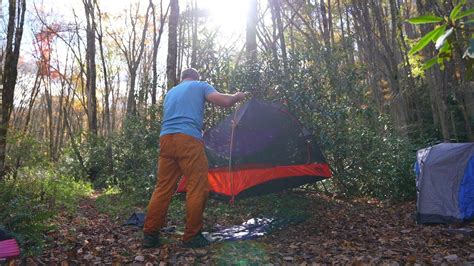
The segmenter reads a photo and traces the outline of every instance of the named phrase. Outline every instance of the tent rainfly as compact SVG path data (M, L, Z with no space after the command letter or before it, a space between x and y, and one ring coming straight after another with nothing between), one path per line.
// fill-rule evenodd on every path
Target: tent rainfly
M474 217L474 143L443 143L428 148L422 149L417 152L417 161L415 165L417 194L417 223L422 224L455 223L472 220Z
M331 177L330 169L313 137L291 113L281 105L267 102L262 100L253 99L245 103L242 107L215 126L204 133L204 141L209 163L209 172L208 176L211 193L225 199L241 198L269 193L300 186L304 184L316 182ZM178 192L185 192L185 184L186 180L184 176L178 187Z

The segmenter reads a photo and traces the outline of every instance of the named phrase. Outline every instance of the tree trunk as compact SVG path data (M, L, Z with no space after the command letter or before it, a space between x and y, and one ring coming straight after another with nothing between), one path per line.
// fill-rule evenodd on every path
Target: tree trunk
M444 142L450 142L451 137L451 133L449 129L450 127L450 120L447 99L447 73L446 69L441 71L439 77L440 79L435 87L437 89L436 94L437 105L440 123L442 135Z
M341 29L341 45L344 51L346 56L348 55L346 39L344 27L344 22L343 15L341 7L340 0L337 0L336 5L337 3L337 8L339 17L339 21Z
M64 114L63 113L63 108L65 92L65 84L62 84L61 88L61 92L59 98L59 105L57 109L56 126L56 131L54 140L53 153L53 161L57 161L59 156L58 153L60 149L59 143L60 141L60 136L63 131L63 126L62 124L63 120L62 118Z
M198 40L198 33L197 35L198 27L198 15L197 2L198 1L194 0L192 2L192 16L191 27L192 31L191 58L191 67L196 69L197 65L197 60Z
M23 130L23 134L27 134L29 129L29 125L30 123L32 110L35 103L36 98L39 92L41 81L40 74L38 70L36 77L35 78L35 82L34 82L30 97L30 102L29 100L28 108L25 120L25 122Z
M281 16L281 5L280 0L270 0L269 3L273 20L274 26L274 36L274 42L279 41L282 61L283 62L282 81L288 81L288 58L285 38L284 33L284 28Z
M95 58L96 54L95 33L96 26L95 17L95 9L92 0L83 0L84 7L86 18L86 38L87 42L86 47L86 86L87 98L88 120L89 133L94 136L97 135L97 109L96 86L96 63Z
M258 76L257 53L257 29L258 17L257 10L258 4L257 0L250 0L249 3L250 4L246 27L246 54L247 64L249 68L248 85L249 86L248 90L254 94L258 96L257 88L258 84Z
M1 81L3 88L0 88L1 105L0 138L0 180L5 175L6 169L5 165L6 149L6 141L10 116L13 108L14 93L18 72L17 68L20 50L21 41L23 33L23 29L25 18L26 4L26 0L9 0L9 15L7 29L7 36L5 51L0 51L4 57L4 62L0 60L0 64L3 64L2 79Z
M320 0L320 9L322 21L323 30L322 32L323 36L323 40L325 44L326 47L331 47L331 39L329 29L329 21L327 20L332 19L327 17L327 14L325 2L324 0Z
M269 5L271 13L272 23L272 36L264 38L265 39L262 43L266 43L265 42L266 39L267 44L265 45L266 49L266 50L270 50L272 51L273 63L273 71L275 71L275 75L278 80L276 82L281 83L284 79L282 78L281 71L279 56L278 47L277 48L278 42L278 28L276 20L276 10L275 6L274 1L270 0Z
M382 44L385 49L385 53L389 55L389 59L388 61L390 73L389 72L392 92L395 96L395 99L393 108L396 114L395 119L398 133L407 138L408 136L408 123L407 106L404 92L401 88L400 79L400 73L397 66L401 63L400 56L396 53L397 41L397 21L399 14L395 0L389 0L390 10L391 27L387 27L389 32L386 40L382 39ZM385 26L383 30L385 33ZM378 15L382 14L381 11ZM378 19L382 19L380 16Z
M180 16L178 24L177 33L177 46L176 67L176 84L179 83L179 73L181 73L184 61L185 48L187 45L185 44L186 22L187 17L185 16ZM185 13L189 13L188 10L186 10Z
M351 30L351 23L349 15L349 8L346 7L345 9L346 25L346 29L348 38L352 38L353 36ZM346 45L346 49L348 50L348 57L349 61L351 64L352 66L355 62L354 49L355 48L351 45L350 49L348 46L350 45Z
M43 80L45 85L44 88L44 98L46 106L47 120L47 132L49 140L49 158L54 161L54 135L53 114L53 107L51 91L51 79L48 77L44 77L48 80L46 81Z
M179 18L179 0L171 0L170 7L169 27L168 42L167 69L166 68L167 77L167 89L169 90L177 84L177 75L176 71L177 65L177 45L178 47L177 38L177 33Z
M96 6L98 11L98 16L99 26L96 30L98 36L99 49L102 67L104 84L104 120L106 136L110 136L112 132L111 124L110 119L110 106L109 102L110 94L109 78L107 66L105 57L104 52L103 37L102 18L102 14L100 8L97 4L96 0L93 1Z
M157 83L158 79L157 66L157 58L159 45L160 45L165 23L170 8L169 4L164 14L163 9L163 1L160 1L160 27L157 33L157 24L155 5L151 2L152 9L153 23L153 43L152 66L152 73L151 96L151 102L152 106L156 106L157 102L157 88L158 84ZM152 113L152 120L156 119L155 118L156 110Z
M67 118L68 117L68 113L67 112L66 107L64 107L65 121L64 121L69 135L70 137L73 150L76 156L79 161L80 165L84 172L86 172L88 171L86 167L85 166L83 158L81 154L80 153L79 148L76 142L74 137L73 130Z
M257 56L257 19L258 21L257 12L257 0L250 0L250 5L249 12L247 20L246 33L246 46L247 60L250 62L255 61Z

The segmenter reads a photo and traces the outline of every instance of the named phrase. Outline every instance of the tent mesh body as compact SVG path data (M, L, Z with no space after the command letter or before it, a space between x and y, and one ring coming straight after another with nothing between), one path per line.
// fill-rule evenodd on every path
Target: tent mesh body
M329 167L314 139L298 120L281 105L270 103L260 100L252 99L217 125L204 133L204 139L209 165L209 180L211 188L211 192L225 198L233 197L240 198L268 193L316 182L331 176ZM178 187L178 192L185 192L185 177Z
M422 224L455 223L472 220L474 217L474 143L442 143L426 149L419 150L417 154L417 161L415 166L417 191L417 223Z

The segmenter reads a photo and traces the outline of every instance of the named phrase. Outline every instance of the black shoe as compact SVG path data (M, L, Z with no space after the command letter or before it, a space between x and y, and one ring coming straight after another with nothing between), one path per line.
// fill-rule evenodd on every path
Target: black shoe
M155 235L149 234L144 234L142 245L143 248L156 248L161 246L162 244L161 242L158 234L153 234Z
M205 238L202 234L203 233L198 233L198 234L194 236L191 240L184 242L183 243L183 247L190 248L199 248L207 246L211 244L211 242Z

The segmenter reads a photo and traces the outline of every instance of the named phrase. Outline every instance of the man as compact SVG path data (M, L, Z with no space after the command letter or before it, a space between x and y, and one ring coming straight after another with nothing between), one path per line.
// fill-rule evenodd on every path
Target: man
M176 190L178 178L182 175L187 176L186 189L186 225L183 240L184 247L200 247L210 244L202 235L201 231L203 224L203 213L209 190L208 177L208 163L205 153L204 144L202 138L202 126L205 101L224 107L229 107L245 99L245 93L239 92L232 95L219 93L216 89L207 83L199 81L199 73L194 69L190 68L183 71L181 77L182 82L170 90L167 94L164 101L164 115L160 137L160 149L157 184L149 203L147 215L145 221L143 247L150 248L160 246L159 232L165 223L166 214L172 197Z

